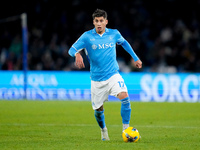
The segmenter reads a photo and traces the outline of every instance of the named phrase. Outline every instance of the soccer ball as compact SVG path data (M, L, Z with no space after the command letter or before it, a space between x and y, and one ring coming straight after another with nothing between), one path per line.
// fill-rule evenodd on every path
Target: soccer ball
M122 134L123 140L125 142L138 142L136 141L140 140L141 137L137 129L133 127L128 127L128 128L124 130Z

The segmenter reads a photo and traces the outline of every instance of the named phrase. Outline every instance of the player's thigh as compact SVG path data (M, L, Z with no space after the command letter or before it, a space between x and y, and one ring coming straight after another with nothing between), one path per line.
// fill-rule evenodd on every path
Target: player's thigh
M102 106L105 101L108 101L108 87L106 82L99 82L91 81L91 96L92 106L94 110L98 109Z
M112 76L111 80L109 82L110 92L109 94L113 96L118 97L118 94L123 92L123 93L125 92L126 93L128 92L127 89L126 85L124 81L124 80L120 74L115 74L117 75Z

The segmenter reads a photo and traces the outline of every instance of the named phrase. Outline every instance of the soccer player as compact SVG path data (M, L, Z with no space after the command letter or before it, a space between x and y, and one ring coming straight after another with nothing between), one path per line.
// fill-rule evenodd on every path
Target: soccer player
M84 49L90 63L91 89L91 98L92 106L94 110L94 115L98 124L101 129L101 140L110 140L108 135L108 131L105 122L104 110L103 105L105 101L108 101L108 96L111 95L117 97L121 102L121 113L123 128L123 130L129 127L129 125L131 114L131 110L130 99L128 93L127 88L122 77L119 73L119 67L116 58L116 44L120 45L131 55L134 60L134 65L138 68L142 68L142 62L135 53L129 43L122 36L118 30L115 29L105 28L108 23L107 16L107 12L100 9L96 9L92 15L93 19L94 29L84 32L77 41L73 44L68 53L73 57L75 57L75 62L76 66L80 69L85 67L82 56L81 57L80 51Z

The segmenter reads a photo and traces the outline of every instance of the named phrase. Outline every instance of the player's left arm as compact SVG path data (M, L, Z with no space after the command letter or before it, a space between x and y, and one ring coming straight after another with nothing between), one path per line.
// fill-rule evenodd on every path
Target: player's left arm
M142 62L138 57L127 40L123 38L123 37L118 30L114 30L116 31L116 40L117 44L122 46L132 57L134 59L134 63L133 63L135 67L140 68L142 68Z
M138 57L134 51L131 46L128 42L128 41L124 39L124 40L121 44L122 47L131 55L134 60L134 63L135 67L140 68L142 68L142 62Z

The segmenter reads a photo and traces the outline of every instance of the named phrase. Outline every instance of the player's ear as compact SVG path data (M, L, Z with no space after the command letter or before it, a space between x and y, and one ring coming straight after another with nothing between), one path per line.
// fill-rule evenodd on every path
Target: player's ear
M106 26L108 23L108 19L106 19Z

